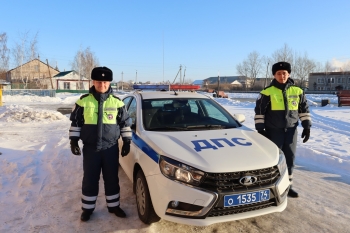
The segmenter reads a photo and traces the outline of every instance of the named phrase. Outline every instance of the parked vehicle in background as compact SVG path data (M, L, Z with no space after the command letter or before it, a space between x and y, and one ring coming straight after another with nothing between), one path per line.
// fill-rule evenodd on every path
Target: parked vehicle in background
M220 98L228 98L228 95L223 91L216 91L213 93L213 97Z
M216 223L248 218L271 213L283 211L287 205L287 194L290 186L284 154L271 141L243 125L245 118L242 114L231 114L211 97L204 94L188 92L160 91L156 92L148 91L136 91L125 96L123 100L132 119L133 138L129 155L124 157L120 156L120 164L133 185L139 217L144 223L149 224L160 219L191 225L204 226ZM120 138L120 146L123 144Z
M228 95L223 91L218 91L213 89L209 89L205 91L209 92L207 93L212 93L212 96L215 98L228 98Z

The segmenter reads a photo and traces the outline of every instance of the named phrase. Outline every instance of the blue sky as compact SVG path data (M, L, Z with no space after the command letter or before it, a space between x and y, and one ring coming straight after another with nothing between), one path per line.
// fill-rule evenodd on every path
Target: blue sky
M181 65L186 69L185 78L192 80L202 79L217 75L224 76L237 75L236 66L248 57L249 53L256 51L262 55L269 56L286 44L294 51L302 54L307 53L309 58L322 63L334 60L344 62L350 60L349 40L350 36L350 1L343 0L323 1L308 0L282 1L268 1L250 0L244 1L208 0L186 0L141 1L129 0L73 1L13 0L9 1L1 0L0 33L7 32L9 48L13 48L15 43L20 41L21 34L28 32L31 39L38 32L38 51L42 61L56 62L60 71L71 70L71 64L77 51L89 47L99 60L100 65L110 67L114 73L114 80L120 80L122 71L124 80L135 80L137 70L137 81L173 81ZM11 61L10 68L14 68L15 63Z

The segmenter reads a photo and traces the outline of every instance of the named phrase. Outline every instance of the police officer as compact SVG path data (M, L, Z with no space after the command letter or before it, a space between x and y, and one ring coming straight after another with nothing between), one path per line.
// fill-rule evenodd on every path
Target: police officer
M311 119L308 104L304 93L302 89L294 85L294 81L290 78L291 66L288 62L277 62L272 67L272 71L274 78L270 85L261 91L256 101L255 114L255 127L258 132L273 141L284 153L288 169L289 177L291 184L288 194L289 197L298 197L298 193L292 189L293 171L295 156L297 141L297 133L298 119L300 119L303 129L301 137L303 138L303 143L307 142L310 136Z
M121 134L123 141L123 145L121 155L124 156L129 153L132 133L130 127L131 121L125 107L124 103L117 97L113 95L110 83L113 79L113 73L108 67L97 67L92 70L91 77L93 81L93 85L90 89L88 94L82 95L78 101L76 101L75 106L70 116L71 124L69 131L69 135L71 150L74 155L80 155L81 153L78 143L79 138L83 143L83 169L84 171L82 185L82 208L81 221L88 221L95 208L97 198L99 190L99 182L101 170L103 175L106 200L108 211L119 217L126 217L125 213L120 207L120 191L118 174L119 162L119 156L118 139Z

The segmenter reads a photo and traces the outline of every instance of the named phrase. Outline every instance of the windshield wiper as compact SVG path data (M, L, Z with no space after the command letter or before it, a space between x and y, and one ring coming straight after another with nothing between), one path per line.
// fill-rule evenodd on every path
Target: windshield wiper
M153 131L162 130L162 131L165 130L172 130L185 131L189 129L186 127L182 127L168 126L164 126L162 127L152 127L147 130Z
M172 126L154 127L147 129L150 131L154 131L161 130L159 131L171 130L184 131L196 129L204 129L202 130L209 129L221 129L236 128L236 126L227 125L229 126L222 125L204 124L202 125L193 125L181 127Z
M188 129L201 128L217 129L222 129L227 127L222 125L216 125L208 124L206 125L195 125L187 126Z

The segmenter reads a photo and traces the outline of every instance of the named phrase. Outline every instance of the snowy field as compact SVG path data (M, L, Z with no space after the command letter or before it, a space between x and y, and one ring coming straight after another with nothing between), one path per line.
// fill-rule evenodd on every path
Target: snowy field
M68 136L68 130L70 126L69 115L63 115L55 110L59 107L72 107L80 95L66 94L62 93L54 97L22 96L3 96L4 106L0 107L0 209L2 213L0 217L0 232L350 232L348 225L350 218L349 196L350 188L350 107L337 107L337 97L333 95L307 95L312 119L311 137L307 143L303 144L300 136L303 128L298 128L298 141L294 184L301 197L297 199L289 199L287 209L283 212L255 218L204 227L195 227L178 224L162 220L149 226L144 224L138 219L135 200L131 184L120 168L121 206L128 215L127 219L120 219L107 212L104 201L103 182L101 182L100 191L95 212L89 222L80 222L81 203L82 158L71 154ZM229 99L217 99L229 112L245 114L246 118L245 125L254 129L254 110L256 94L239 94L229 94ZM330 99L330 104L324 107L320 107L321 99Z

